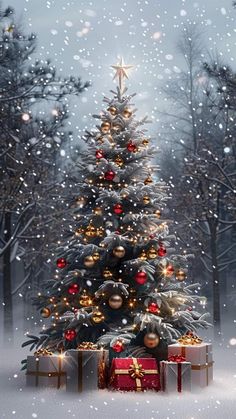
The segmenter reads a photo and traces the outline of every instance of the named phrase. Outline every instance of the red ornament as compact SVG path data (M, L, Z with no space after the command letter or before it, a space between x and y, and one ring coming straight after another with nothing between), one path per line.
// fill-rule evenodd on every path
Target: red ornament
M192 311L193 309L190 305L187 309L188 311Z
M150 234L149 238L152 239L155 237L155 234Z
M78 293L79 292L79 288L78 284L74 283L76 284L73 284L69 287L68 292L69 294L74 295Z
M106 180L111 181L114 179L115 175L115 173L111 170L110 170L106 172L104 176Z
M65 258L58 258L56 264L57 262L57 267L61 269L65 268L65 267L67 264L67 262Z
M148 311L151 313L155 314L160 312L160 310L158 304L154 302L153 302L149 304L148 307Z
M168 276L172 276L174 272L174 268L173 265L170 264L166 266L165 270L165 274Z
M158 256L163 257L166 255L167 251L165 247L164 246L160 246L157 253L158 253Z
M69 341L73 341L75 339L76 335L76 331L73 329L69 329L65 331L64 334L64 338Z
M123 212L123 206L120 204L118 203L114 205L113 208L113 212L117 215L121 215Z
M127 145L126 147L128 151L133 152L135 152L137 149L136 145L130 141Z
M146 283L147 281L147 276L146 272L142 271L138 271L134 278L136 282L140 285L142 285Z
M99 159L104 158L104 154L103 150L99 149L95 151L97 152L95 154L97 159Z
M117 341L112 347L112 350L113 348L114 352L119 353L123 351L124 349L124 345L122 341Z

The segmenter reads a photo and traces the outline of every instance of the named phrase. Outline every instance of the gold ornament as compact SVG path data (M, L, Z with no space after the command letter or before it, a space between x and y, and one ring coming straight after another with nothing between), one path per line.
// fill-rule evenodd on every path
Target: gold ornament
M115 159L114 161L116 165L120 167L123 166L124 162L122 158L118 155Z
M146 347L150 349L155 348L159 345L160 340L159 336L155 333L147 333L144 337L144 344Z
M176 273L176 277L178 281L184 281L186 277L186 273L183 269L179 268L181 269L178 269Z
M113 251L114 256L118 257L119 258L123 258L125 255L125 248L122 246L118 246L114 248Z
M99 252L95 252L92 256L93 259L96 263L99 259L100 261L100 256Z
M111 278L113 275L111 271L107 268L103 271L103 274L104 278Z
M160 218L161 216L161 211L159 209L155 211L155 214L157 218Z
M127 119L131 117L132 116L132 112L129 108L125 108L122 113L125 119L126 117Z
M118 309L122 306L123 302L123 300L121 296L115 294L111 296L108 301L109 306L113 309Z
M131 298L128 302L128 304L129 308L133 309L136 308L137 304L137 299L135 298Z
M96 237L97 235L97 229L91 224L90 224L86 227L85 231L85 235L88 237Z
M149 142L147 139L144 139L142 142L143 145L146 146L150 143Z
M42 348L38 349L35 353L34 351L34 355L35 357L44 356L49 356L53 355L53 352L50 351L46 348Z
M102 215L102 208L97 206L97 208L96 206L93 210L94 214L98 215Z
M98 345L91 342L83 342L77 346L77 349L80 350L96 350L98 349Z
M90 256L86 256L84 259L84 265L89 268L93 267L95 265L95 261L92 255L88 255Z
M150 246L152 247L149 249L147 254L149 259L154 259L156 258L158 254L157 255L157 251L154 246Z
M96 324L98 324L104 321L105 319L105 318L102 312L97 308L98 309L95 309L92 313L91 320Z
M106 134L109 133L111 126L110 122L106 121L104 121L103 123L102 121L101 128L102 133Z
M76 201L76 205L80 206L78 207L82 207L84 206L86 202L86 198L82 196L81 196L77 198Z
M48 318L51 314L51 310L49 308L45 307L46 308L41 309L40 313L43 318Z
M117 110L114 106L110 106L107 110L111 113L111 115L115 116L116 115L118 111Z
M82 296L81 294L79 301L79 304L84 307L88 307L92 305L93 302L91 297L87 294L86 290L83 290Z
M150 185L149 184L153 183L153 181L151 177L152 176L148 176L144 181L145 186L146 185Z
M146 205L150 203L150 197L148 195L144 195L146 196L143 196L143 203Z
M139 257L138 258L142 260L146 260L147 259L147 255L145 251L143 249Z

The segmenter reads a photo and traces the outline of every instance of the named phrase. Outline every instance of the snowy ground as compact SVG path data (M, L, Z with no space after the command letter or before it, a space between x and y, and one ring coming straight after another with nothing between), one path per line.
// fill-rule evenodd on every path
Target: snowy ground
M0 378L0 418L30 419L34 418L43 419L56 419L81 418L86 415L86 419L93 418L113 419L136 418L149 419L153 418L166 419L206 419L219 418L236 419L236 346L230 346L227 339L222 346L215 345L214 352L215 363L214 368L214 383L208 388L192 393L166 395L162 393L125 393L109 392L105 390L88 394L78 395L67 394L63 389L58 390L38 389L29 389L25 387L25 378L24 373L19 371L19 362L27 353L21 349L1 349Z

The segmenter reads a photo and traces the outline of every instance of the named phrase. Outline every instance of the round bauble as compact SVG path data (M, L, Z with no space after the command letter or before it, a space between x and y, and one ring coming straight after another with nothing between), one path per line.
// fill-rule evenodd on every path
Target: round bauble
M106 121L104 121L103 123L102 121L101 128L102 133L106 134L109 133L111 126L110 122Z
M138 257L139 259L143 260L147 260L147 255L145 251L143 249L141 253Z
M113 345L112 348L114 352L119 353L123 351L124 349L124 345L122 341L117 340Z
M103 271L103 277L107 279L107 278L111 278L113 275L111 271L107 268Z
M148 195L144 195L146 196L143 196L143 203L146 205L150 203L150 197Z
M110 307L111 308L115 310L119 309L119 307L120 309L123 303L123 300L121 296L117 294L114 294L113 296L112 294L108 301L108 303Z
M45 307L46 308L42 308L40 312L41 316L44 318L48 318L51 314L51 310L49 308Z
M67 262L65 258L58 258L56 263L58 268L61 269L65 268L67 264Z
M131 140L127 145L126 147L128 151L133 152L135 152L137 149L137 147Z
M131 117L132 116L132 112L131 109L127 108L124 108L123 112L122 113L123 117L127 119Z
M95 309L92 313L91 320L96 324L98 324L104 321L105 319L104 315L103 314L99 309Z
M96 149L95 157L96 155L96 159L100 159L104 158L104 153L102 149L98 149L97 151Z
M115 116L116 115L118 111L117 111L116 107L112 106L110 106L107 110L109 111L111 115Z
M152 247L148 250L147 255L149 259L155 259L157 256L157 251L154 246L150 246Z
M114 248L113 251L114 256L118 257L119 258L123 258L125 255L125 248L122 246L118 246Z
M182 281L184 281L186 277L186 272L182 269L181 268L177 270L176 273L176 279L181 282Z
M153 302L149 303L148 307L148 311L153 314L158 314L160 311L160 309L157 303Z
M155 333L147 333L144 337L144 344L146 347L150 349L155 348L159 345L160 340L159 336Z
M64 334L64 338L69 341L73 341L75 339L76 335L76 331L73 329L69 329L65 331Z
M113 208L113 212L117 215L121 215L123 212L123 208L122 204L118 203L114 205Z
M83 292L81 296L80 295L79 304L83 307L87 307L91 306L93 302L91 297L87 294L86 290L83 290Z
M159 257L164 257L166 255L167 251L165 247L164 246L160 246L158 250L158 252L157 252Z
M79 288L78 284L75 283L71 285L68 289L68 293L71 295L75 295L79 292Z
M137 284L142 285L144 285L147 281L147 277L148 279L146 272L142 271L138 271L134 278Z
M112 181L114 178L116 174L111 170L110 170L106 172L104 176L105 180Z
M98 262L96 261L100 260L100 256L99 252L94 252L96 253L93 253L92 257L95 262Z
M165 267L164 271L164 275L168 277L171 277L174 273L174 269L173 265L169 264Z
M155 211L155 214L157 218L160 218L161 216L161 211L159 209Z
M88 255L90 256L86 256L84 259L84 264L87 268L91 268L95 265L95 261L92 255Z

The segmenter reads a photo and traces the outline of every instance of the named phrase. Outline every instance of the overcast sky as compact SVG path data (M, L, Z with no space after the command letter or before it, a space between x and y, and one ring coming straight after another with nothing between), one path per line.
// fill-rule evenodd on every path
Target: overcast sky
M110 89L114 87L112 80L112 71L109 66L117 62L117 56L122 55L127 63L135 65L135 69L130 74L130 79L128 83L130 91L138 94L135 101L141 113L152 115L153 121L151 132L158 130L158 125L156 108L161 106L163 98L159 93L163 83L173 76L184 65L176 49L176 43L183 25L189 21L198 23L202 31L204 42L209 49L218 51L230 65L236 68L236 10L232 8L232 0L139 0L96 0L92 1L68 0L12 0L8 3L4 0L4 6L11 4L22 18L28 31L35 31L38 35L38 56L44 57L51 57L62 75L74 74L81 75L84 80L91 80L92 86L88 93L84 94L77 102L72 104L71 109L75 116L71 118L75 127L77 121L77 133L82 131L85 126L91 127L94 123L90 115L101 109L103 94L109 94Z

